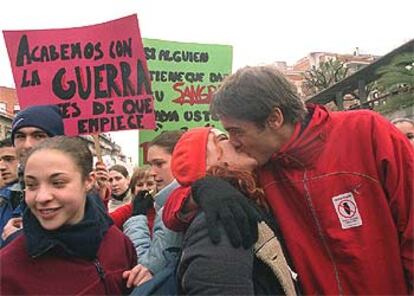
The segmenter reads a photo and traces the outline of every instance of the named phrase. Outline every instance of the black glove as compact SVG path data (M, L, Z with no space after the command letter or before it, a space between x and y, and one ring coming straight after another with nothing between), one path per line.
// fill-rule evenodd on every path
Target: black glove
M149 192L145 190L138 192L133 201L133 202L132 216L139 215L146 215L149 209L153 207L154 202L153 198Z
M258 221L262 220L258 210L252 205L244 195L229 183L220 178L211 176L207 176L193 183L192 188L192 195L194 200L205 214L209 235L212 242L216 244L220 241L220 232L217 226L218 221L220 220L227 234L232 245L237 248L241 245L246 249L251 247L258 240L258 230L257 225Z

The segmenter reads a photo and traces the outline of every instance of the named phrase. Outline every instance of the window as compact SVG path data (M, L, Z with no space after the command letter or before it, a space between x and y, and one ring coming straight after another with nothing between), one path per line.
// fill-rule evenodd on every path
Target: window
M17 104L15 104L13 110L13 114L15 114L19 112L20 110L20 106Z
M6 113L7 111L7 104L4 102L0 102L0 112Z

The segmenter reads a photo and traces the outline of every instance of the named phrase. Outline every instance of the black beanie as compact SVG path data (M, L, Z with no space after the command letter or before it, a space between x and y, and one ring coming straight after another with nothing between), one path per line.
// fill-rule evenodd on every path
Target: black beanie
M47 133L51 137L60 135L64 135L64 127L62 118L58 107L54 105L40 105L29 107L17 113L12 123L12 128L11 139L14 146L14 141L15 133L20 129L24 127L35 127L40 129Z

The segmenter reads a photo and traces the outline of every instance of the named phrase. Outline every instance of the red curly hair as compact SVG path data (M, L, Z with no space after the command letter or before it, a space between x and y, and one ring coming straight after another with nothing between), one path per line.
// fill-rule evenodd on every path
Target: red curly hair
M230 167L226 165L214 165L207 170L207 175L215 176L222 178L231 184L247 197L256 202L260 206L268 210L268 206L265 200L264 190L258 187L257 186L256 178L249 172L236 169Z

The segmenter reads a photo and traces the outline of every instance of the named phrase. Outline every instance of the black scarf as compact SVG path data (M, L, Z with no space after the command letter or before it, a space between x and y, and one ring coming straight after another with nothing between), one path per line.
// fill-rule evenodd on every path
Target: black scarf
M123 201L126 196L127 196L129 192L129 187L125 192L119 195L116 195L112 194L112 198L119 201Z
M77 257L89 260L95 259L101 242L106 232L113 223L100 204L99 197L94 195L88 195L86 199L85 212L84 218L78 223L74 225L65 225L56 230L50 231L43 229L39 222L31 212L29 208L26 209L23 216L23 228L27 243L27 248L30 256L37 257L42 255L49 251L53 252L59 255Z

